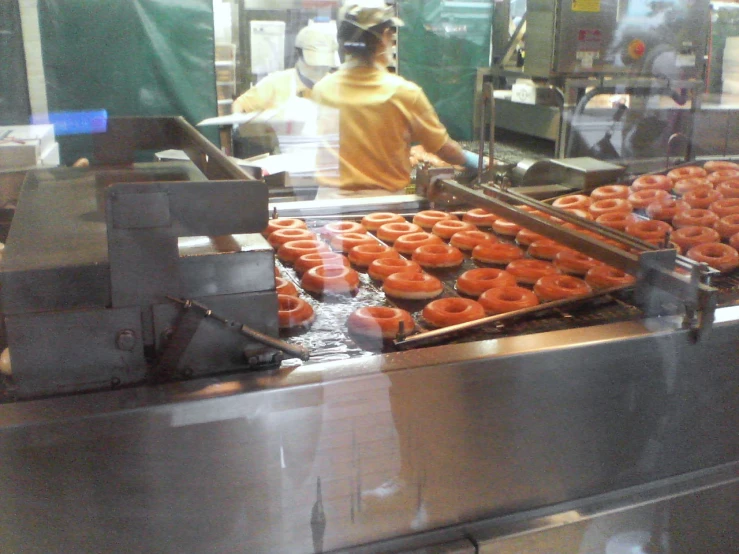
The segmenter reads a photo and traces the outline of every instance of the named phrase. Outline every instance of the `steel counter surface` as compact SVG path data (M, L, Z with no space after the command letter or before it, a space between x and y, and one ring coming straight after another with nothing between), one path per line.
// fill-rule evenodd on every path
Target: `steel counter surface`
M306 552L325 551L558 504L738 460L739 454L737 307L718 310L716 327L698 343L692 343L677 318L663 318L440 347L260 373L18 403L0 406L1 491L5 549L26 552ZM405 484L383 502L371 502L371 492L392 479Z

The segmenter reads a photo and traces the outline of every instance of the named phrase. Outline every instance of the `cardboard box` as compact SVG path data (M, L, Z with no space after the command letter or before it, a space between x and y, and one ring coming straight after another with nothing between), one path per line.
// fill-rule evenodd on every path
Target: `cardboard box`
M39 164L45 153L49 152L55 147L54 125L31 125L29 126L0 126L0 168L13 168L32 167Z

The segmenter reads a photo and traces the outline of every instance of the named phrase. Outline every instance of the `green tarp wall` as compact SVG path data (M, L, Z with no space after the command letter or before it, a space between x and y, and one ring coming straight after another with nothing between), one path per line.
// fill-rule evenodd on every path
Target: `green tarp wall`
M489 60L493 2L484 0L469 0L462 2L446 2L442 0L402 0L399 4L399 13L406 25L399 30L399 70L401 75L421 86L436 109L442 122L455 140L473 140L474 91L477 67L489 67Z
M19 7L17 0L0 0L0 125L25 125L29 123L30 107L28 93Z
M217 115L214 57L213 0L39 0L38 5L49 112L107 109L109 116L155 116L182 115L192 124ZM90 157L90 137L80 136L59 137L63 165L71 163L80 156ZM218 144L217 130L204 133L212 141Z

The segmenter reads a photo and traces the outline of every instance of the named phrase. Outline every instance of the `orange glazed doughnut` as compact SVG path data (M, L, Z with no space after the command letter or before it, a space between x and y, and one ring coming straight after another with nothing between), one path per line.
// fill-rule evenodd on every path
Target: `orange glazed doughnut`
M346 233L358 233L365 234L367 231L360 223L351 221L337 221L326 224L321 230L322 235L329 238Z
M359 277L356 270L342 266L319 266L310 269L303 274L301 281L301 285L304 290L318 295L329 294L350 294L355 292L359 286Z
M735 234L739 232L739 214L732 214L724 217L714 224L714 228L720 235L724 239L728 239Z
M707 171L703 168L695 166L685 166L676 168L668 172L667 175L671 180L675 182L683 179L704 177L707 175Z
M392 223L384 224L377 229L377 237L384 242L393 243L400 237L409 234L422 232L422 228L420 226L406 222L399 222L397 223Z
M613 184L599 187L593 190L590 196L592 201L618 198L627 199L630 192L628 186Z
M347 320L348 332L353 335L386 340L393 340L398 336L402 324L403 334L409 334L415 329L415 322L407 311L397 308L385 307L361 307L354 311Z
M721 243L708 243L695 246L686 253L688 257L700 263L705 263L723 273L729 272L739 267L739 254L735 248Z
M542 235L530 230L531 229L522 228L517 234L515 239L518 244L523 246L527 246L534 242L534 241L539 240L546 238L546 237Z
M630 212L634 209L628 200L621 198L609 199L599 200L592 203L589 208L589 213L595 218L606 213L617 212Z
M465 222L472 223L474 226L487 228L491 227L495 220L499 217L481 208L476 208L468 211L463 215L462 220Z
M739 233L738 233L734 235L729 239L729 245L733 248L735 249L739 249Z
M587 220L592 220L594 219L593 214L592 216L590 212L580 209L570 209L568 208L563 210L572 214Z
M412 260L417 262L421 267L431 269L457 267L463 263L464 257L461 251L454 246L443 244L429 244L418 247L412 254Z
M501 243L480 243L472 251L472 258L479 262L497 265L506 265L512 261L523 258L524 253L521 249L514 245Z
M632 193L644 190L660 190L669 191L673 186L673 182L671 178L664 175L646 175L636 179L631 186Z
M367 267L375 260L381 258L398 258L399 255L397 251L383 244L375 242L372 244L360 244L350 249L348 256L349 261L355 265L363 268Z
M739 170L739 164L733 162L725 161L709 161L703 164L704 169L709 173L721 170Z
M587 210L591 203L591 199L585 195L577 194L569 195L557 198L552 204L555 207L563 209L578 209Z
M646 213L650 218L670 222L678 212L690 209L690 205L683 201L680 201L670 198L656 201L648 205L646 209Z
M452 297L436 300L431 302L424 307L422 314L425 321L432 326L439 328L467 322L483 318L485 315L485 310L479 303L473 300L463 298Z
M315 235L307 229L295 228L287 228L285 229L280 229L273 232L268 236L268 243L274 248L278 248L284 243L296 240L315 240Z
M585 277L585 282L590 285L592 289L602 289L628 285L633 283L637 280L632 276L614 267L603 264L592 268L588 271Z
M672 227L668 224L662 221L654 220L641 220L628 225L625 229L626 233L636 237L646 242L654 244L660 244L664 241L666 236L672 231Z
M432 233L445 240L449 240L452 236L458 232L476 230L476 226L471 223L449 219L436 222L432 228Z
M345 253L349 252L354 247L364 244L377 244L377 241L371 236L365 233L349 232L333 235L330 240L330 246L335 250Z
M270 219L263 234L268 236L278 230L291 228L294 229L307 229L306 223L302 220L294 218L273 218L275 219Z
M520 259L510 262L506 268L507 272L514 276L518 283L532 285L545 275L552 274L559 274L560 272L553 264L545 261L532 259Z
M439 244L443 245L443 241L438 236L425 232L419 232L401 236L395 241L394 248L399 252L406 255L411 254L418 248L421 246L432 244Z
M705 188L696 188L689 191L683 195L683 200L690 205L691 208L706 209L714 202L721 199L722 195L718 191Z
M319 240L299 240L297 241L292 241L282 244L277 251L277 255L279 259L286 263L293 263L300 257L305 254L320 252L329 252L329 246Z
M531 291L521 287L515 286L513 287L506 287L492 288L484 292L478 300L487 314L492 315L500 314L536 306L540 303L538 297Z
M453 235L450 240L450 244L464 251L471 251L479 244L487 242L493 243L497 243L498 239L493 234L477 230L472 231L462 231Z
M362 226L368 231L377 231L381 225L389 223L404 223L406 220L402 215L389 212L376 212L364 216L361 222Z
M643 209L653 202L661 199L665 199L670 197L669 193L665 190L659 189L646 189L644 190L636 191L629 195L628 200L635 209Z
M280 329L285 329L310 325L314 319L314 312L312 307L304 300L293 296L283 295L278 295L278 325Z
M502 269L490 268L476 268L462 273L457 280L456 287L459 292L468 296L477 297L490 288L508 286L517 286L516 278Z
M318 252L301 255L294 263L294 269L301 274L314 267L323 266L344 266L349 267L349 262L346 257L339 253L326 251L327 252Z
M637 221L637 217L631 213L627 212L609 212L599 216L595 221L603 225L620 231L624 231L627 225L636 221Z
M554 263L555 267L563 273L575 275L585 275L591 269L603 263L582 253L574 250L567 249L560 252L555 256Z
M540 239L530 244L528 248L527 253L534 258L546 260L553 260L560 251L567 250L569 248L551 239L543 238L545 239Z
M535 284L533 290L542 302L552 301L577 296L583 296L592 292L591 286L583 280L569 275L562 275L551 274L541 277Z
M710 210L720 217L724 217L732 214L739 213L739 198L728 197L716 201L709 206Z
M673 226L676 228L691 226L711 227L719 220L718 216L709 210L701 209L690 209L679 212L673 219Z
M295 296L299 295L297 289L293 283L281 277L276 277L275 280L276 284L275 286L277 294L282 295Z
M725 198L739 198L739 179L732 179L730 180L724 181L718 184L716 187L717 192L721 194Z
M440 295L443 291L443 285L440 280L426 273L410 271L412 272L400 272L391 274L384 280L383 289L386 295L391 297L412 300L423 300L433 298Z
M696 188L706 188L713 189L713 184L705 178L690 178L688 179L683 179L676 182L673 188L673 192L679 195L683 195L689 191Z
M413 261L397 257L399 258L379 258L370 263L368 269L368 273L371 278L378 281L384 281L390 274L401 272L421 272L422 270L419 264Z
M280 277L281 275L281 273L278 267L276 265L274 268L274 273L275 277Z
M456 220L458 218L452 214L436 210L424 210L414 215L413 219L413 223L420 226L425 230L429 230L438 222L443 220L452 219Z
M707 243L720 242L720 236L717 231L708 227L696 226L686 226L675 230L671 236L671 240L678 245L681 251L686 251L699 244Z
M493 224L492 228L497 234L507 236L515 236L523 227L511 221L502 218L498 218Z
M739 170L728 169L724 170L720 170L710 173L707 178L710 182L716 185L722 182L730 180L739 179Z

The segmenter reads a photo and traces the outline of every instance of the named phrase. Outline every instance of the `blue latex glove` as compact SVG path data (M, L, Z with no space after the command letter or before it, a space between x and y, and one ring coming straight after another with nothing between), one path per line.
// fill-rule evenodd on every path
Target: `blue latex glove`
M463 150L463 154L465 158L464 168L471 169L477 170L479 162L479 154L469 151Z

